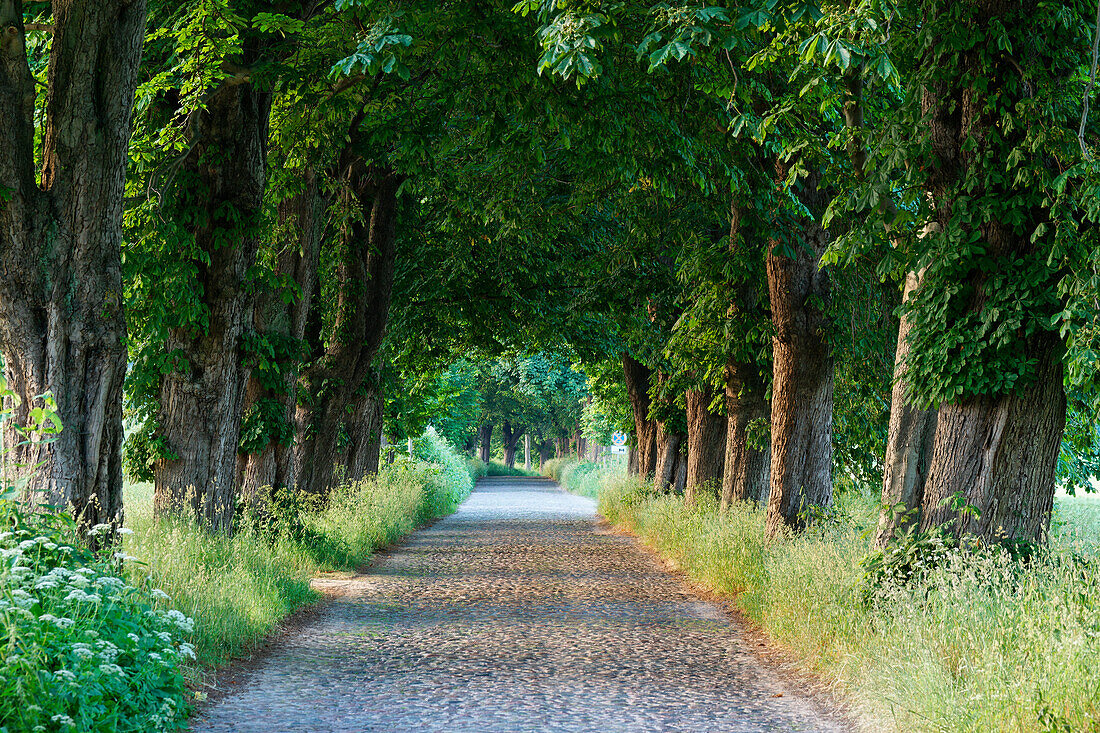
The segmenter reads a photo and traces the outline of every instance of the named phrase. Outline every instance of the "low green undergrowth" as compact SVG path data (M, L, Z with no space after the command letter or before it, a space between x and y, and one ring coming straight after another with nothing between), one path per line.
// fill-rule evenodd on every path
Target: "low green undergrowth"
M383 467L378 476L336 488L324 507L285 501L277 513L278 525L273 532L270 518L263 522L245 520L233 536L211 533L190 522L153 519L151 487L133 486L126 496L126 523L134 532L124 538L124 550L145 563L129 567L129 576L135 583L151 582L171 596L174 606L196 621L191 641L201 665L215 665L236 656L268 634L285 616L319 599L309 582L320 572L353 570L368 560L373 552L397 540L422 524L450 513L470 493L474 471L431 429L414 444L414 462L401 458Z
M413 459L398 459L373 478L337 487L326 502L277 491L263 513L243 513L233 535L214 533L183 519L153 518L151 486L129 486L125 496L127 527L117 529L120 541L99 543L109 549L93 552L80 542L73 522L55 514L25 514L11 501L0 498L0 588L0 733L70 731L146 731L179 729L186 717L191 696L185 678L194 683L204 670L236 656L268 634L287 615L319 598L309 581L323 571L353 571L375 552L430 520L450 513L468 494L484 467L468 463L431 429L414 444ZM104 524L94 530L107 536L116 530Z
M509 467L505 464L496 460L492 460L486 465L487 475L490 476L536 477L540 474L536 471L531 471L516 467Z
M1061 501L1057 517L1063 523L1050 548L1023 565L1001 550L950 550L907 584L869 583L864 567L871 550L867 530L874 516L874 498L851 490L838 494L837 505L815 528L797 537L770 540L765 536L763 510L748 503L723 512L712 503L688 510L678 496L658 495L649 483L621 475L605 477L599 497L600 513L678 563L696 581L734 598L745 614L801 660L804 666L829 679L866 730L910 731L1100 731L1100 684L1095 672L1100 662L1100 555L1076 541L1074 521L1095 522L1095 516L1077 517L1084 508ZM576 469L561 474L566 487L575 490L592 479Z
M623 474L624 469L621 463L602 464L578 459L572 456L550 459L543 465L542 474L573 493L594 499L598 498L601 485Z
M130 585L118 573L122 560L109 549L94 553L76 540L77 532L71 521L58 516L21 514L11 502L0 502L0 519L5 530L0 537L0 731L155 731L179 729L187 713L189 695L179 668L184 660L195 657L187 640L193 633L193 621L168 605L166 594L145 584ZM115 530L100 524L91 533L107 536Z

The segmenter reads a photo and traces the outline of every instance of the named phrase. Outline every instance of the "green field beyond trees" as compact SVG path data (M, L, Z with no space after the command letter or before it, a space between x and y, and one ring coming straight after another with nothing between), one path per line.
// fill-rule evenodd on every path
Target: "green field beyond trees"
M1066 0L746 0L746 4L563 0L306 0L3 0L0 16L0 732L178 730L218 669L233 665L296 611L320 600L311 578L359 569L375 551L458 506L480 476L548 476L598 501L603 514L739 605L747 617L826 683L866 731L1100 731L1100 522L1093 497L1100 468L1100 114L1096 108L1100 5Z

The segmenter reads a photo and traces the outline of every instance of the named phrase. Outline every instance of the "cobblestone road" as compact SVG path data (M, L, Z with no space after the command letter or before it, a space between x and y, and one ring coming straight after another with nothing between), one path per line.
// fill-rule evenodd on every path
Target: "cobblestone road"
M492 733L499 731L842 731L846 727L819 714L813 705L749 652L738 630L715 605L698 600L630 539L600 530L592 501L564 493L545 480L486 479L454 515L418 532L361 576L343 582L342 596L326 606L319 618L280 644L252 674L193 721L193 730L202 732L349 731L423 731Z

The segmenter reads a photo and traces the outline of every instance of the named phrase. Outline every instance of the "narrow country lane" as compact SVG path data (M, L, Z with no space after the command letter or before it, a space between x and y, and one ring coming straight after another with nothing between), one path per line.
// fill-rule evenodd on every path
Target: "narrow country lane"
M665 572L632 539L600 530L592 501L564 493L550 482L536 479L486 479L455 514L415 534L362 575L348 581L343 596L326 606L318 619L274 649L258 670L193 720L194 731L432 731L489 733L496 731L842 731L846 726L825 716L748 651L737 627L714 605L688 595L679 579Z

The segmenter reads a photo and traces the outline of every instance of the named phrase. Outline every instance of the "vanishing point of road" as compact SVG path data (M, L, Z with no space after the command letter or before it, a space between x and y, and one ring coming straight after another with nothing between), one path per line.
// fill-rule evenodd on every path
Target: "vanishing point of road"
M534 479L484 479L456 513L412 535L357 576L327 582L338 593L315 618L280 641L253 670L195 717L192 730L209 733L377 731L471 733L527 731L598 731L602 733L656 731L844 731L848 728L752 651L741 626L714 604L700 600L632 539L600 528L592 500L567 494L549 481Z

